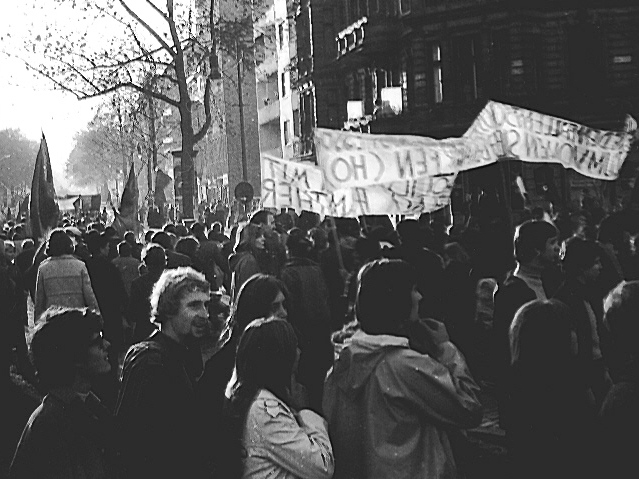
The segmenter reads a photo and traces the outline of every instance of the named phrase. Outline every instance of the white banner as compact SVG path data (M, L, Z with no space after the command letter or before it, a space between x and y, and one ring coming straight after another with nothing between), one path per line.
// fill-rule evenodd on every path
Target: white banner
M462 170L466 170L496 162L499 158L518 159L526 162L559 163L566 168L571 168L588 177L604 180L613 180L617 178L620 169L631 147L632 133L593 129L580 124L517 107L490 101L480 113L464 136L472 153L468 155L463 163Z
M322 169L317 166L293 162L262 155L262 197L263 207L272 208L292 208L297 211L306 210L325 215L341 217L355 217L363 215L386 214L417 214L436 210L448 204L456 174L442 174L434 176L423 176L406 180L335 189L327 188Z
M318 166L283 160L266 155L262 155L262 199L264 207L314 211L321 214L342 217L381 214L411 215L434 211L448 204L457 172L486 165L502 159L517 159L528 162L558 163L592 178L614 181L630 149L634 132L618 132L594 129L565 120L504 104L489 102L462 138L453 138L442 140L406 135L374 135L316 128L314 135Z
M424 176L433 177L458 173L465 157L471 153L467 140L462 138L439 140L423 137L400 135L375 135L317 128L314 132L318 165L323 171L327 185L334 190L347 187L357 187L403 181L416 180Z

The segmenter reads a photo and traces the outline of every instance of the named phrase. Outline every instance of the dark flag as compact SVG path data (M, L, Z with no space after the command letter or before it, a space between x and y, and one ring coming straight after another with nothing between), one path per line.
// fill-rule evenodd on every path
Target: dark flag
M79 213L82 208L82 198L83 197L79 196L78 197L73 203L73 204L75 211L76 214L80 214Z
M45 137L43 133L39 150L37 155L31 189L29 213L30 219L31 232L34 238L43 238L46 234L48 230L57 226L59 210L55 200L55 191L53 183L53 178L49 154Z
M156 173L156 177L154 197L154 202L156 206L162 207L167 201L165 192L165 188L170 184L172 180L170 176L163 172L162 170L158 169Z
M123 191L119 211L115 211L115 218L112 225L122 237L126 231L133 231L137 233L139 229L138 210L138 201L139 193L137 183L137 179L134 168L134 163L131 166L128 179Z

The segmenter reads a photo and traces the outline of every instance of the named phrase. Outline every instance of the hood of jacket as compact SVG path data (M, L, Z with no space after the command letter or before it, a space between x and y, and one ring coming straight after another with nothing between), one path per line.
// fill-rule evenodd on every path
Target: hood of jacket
M370 335L358 330L350 339L348 343L342 350L333 368L333 377L338 388L347 394L354 395L367 385L378 364L390 354L396 351L409 348L409 342L407 338L388 335Z

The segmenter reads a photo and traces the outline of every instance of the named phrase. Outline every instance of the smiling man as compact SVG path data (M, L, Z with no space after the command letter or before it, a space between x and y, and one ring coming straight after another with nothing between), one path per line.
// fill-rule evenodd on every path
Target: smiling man
M188 266L164 271L155 285L151 297L151 318L160 328L147 339L132 346L127 353L124 361L121 385L116 411L119 437L119 450L124 477L205 477L206 456L199 428L201 422L195 399L194 386L202 371L202 362L198 339L203 337L207 330L210 287L204 276Z

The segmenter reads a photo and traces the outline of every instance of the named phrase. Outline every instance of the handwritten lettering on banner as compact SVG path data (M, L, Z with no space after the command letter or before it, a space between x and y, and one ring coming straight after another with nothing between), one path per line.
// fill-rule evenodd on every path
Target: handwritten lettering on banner
M469 153L468 141L458 138L436 140L431 138L403 135L373 135L317 128L314 133L318 164L323 171L327 185L334 190L349 187L357 187L415 179L426 176L435 176L456 173L461 167L463 160Z
M630 149L632 137L632 133L593 129L577 123L517 107L490 101L480 113L464 136L469 142L469 148L473 151L465 159L461 170L467 170L495 162L499 158L514 158L529 162L547 162L560 163L566 168L571 168L589 177L605 180L613 180L617 178L620 169Z
M317 166L284 160L266 155L262 155L261 159L262 195L263 206L273 208L292 208L298 211L305 210L320 213L324 211L327 200L322 171Z
M332 191L325 188L321 169L316 166L293 162L262 155L262 201L264 207L278 208L292 208L297 211L304 210L315 212L320 214L341 217L352 217L375 214L417 214L436 210L448 204L456 173L434 176L425 176L407 180L363 186L342 188Z

